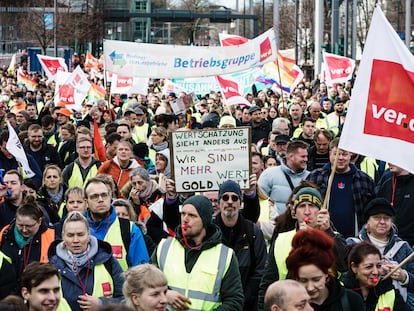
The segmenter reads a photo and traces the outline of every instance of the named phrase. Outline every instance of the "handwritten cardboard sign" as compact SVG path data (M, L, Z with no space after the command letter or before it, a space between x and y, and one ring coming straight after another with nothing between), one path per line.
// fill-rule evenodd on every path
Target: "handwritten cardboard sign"
M218 190L221 183L229 179L233 180L239 184L242 189L247 189L249 186L249 177L251 169L250 144L250 128L244 128L204 130L180 131L172 132L170 144L172 156L171 155L172 173L176 183L176 192L194 192L213 191Z

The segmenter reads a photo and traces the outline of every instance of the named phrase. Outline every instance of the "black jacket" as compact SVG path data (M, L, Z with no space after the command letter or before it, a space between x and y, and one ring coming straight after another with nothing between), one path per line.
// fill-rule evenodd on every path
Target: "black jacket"
M329 294L326 300L320 305L313 303L311 305L315 311L365 311L365 306L361 297L361 296L351 290L347 289L340 284L339 280L331 278L327 283L327 287L329 291ZM345 307L349 305L349 308Z
M243 310L248 311L256 310L257 306L258 292L260 281L264 271L267 253L266 246L262 231L254 224L251 221L247 220L240 214L234 227L227 227L222 220L221 214L216 216L214 223L221 229L223 237L221 242L225 245L233 249L238 259L240 273L245 297Z
M44 169L47 165L52 164L59 165L57 166L62 167L61 161L59 156L54 147L50 145L45 142L43 142L42 147L40 151L35 153L31 150L29 142L25 142L23 146L26 153L32 155L38 162L38 164L42 173L44 172ZM41 160L40 160L36 157L38 152L39 153L41 154Z
M366 311L376 311L376 305L378 301L379 296L389 291L394 290L395 292L395 298L393 310L400 311L407 311L411 309L408 306L404 301L398 290L396 290L393 286L391 277L385 280L381 280L374 288L370 288L369 293L365 301L364 300ZM345 287L353 290L358 293L362 298L362 294L360 290L360 286L359 282L351 271L347 271L341 275L341 280Z

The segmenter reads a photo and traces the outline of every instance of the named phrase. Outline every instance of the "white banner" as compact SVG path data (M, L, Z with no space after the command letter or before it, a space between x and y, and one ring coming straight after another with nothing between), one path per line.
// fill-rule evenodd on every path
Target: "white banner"
M261 35L241 45L234 46L220 47L180 46L138 43L110 40L104 40L105 69L111 72L127 76L161 78L178 78L212 76L227 74L244 70L257 66L276 59L276 42L273 29L271 29Z

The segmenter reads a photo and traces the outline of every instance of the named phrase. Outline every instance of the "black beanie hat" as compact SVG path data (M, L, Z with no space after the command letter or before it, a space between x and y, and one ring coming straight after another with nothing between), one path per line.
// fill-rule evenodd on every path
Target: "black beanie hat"
M370 201L366 206L364 210L364 214L365 222L367 222L370 216L376 215L382 213L383 213L392 217L396 216L395 215L395 209L390 203L387 199L378 197L380 198L375 198Z
M211 202L207 197L200 195L195 195L190 197L183 202L183 206L187 204L189 204L193 205L196 209L201 219L202 219L203 225L206 229L212 222L213 208Z
M142 160L146 158L144 157L148 157L149 151L148 145L145 143L138 143L133 146L133 152L136 157Z
M228 180L226 181L220 185L219 190L219 197L218 199L220 200L223 194L227 192L233 192L237 194L240 200L241 203L242 201L242 195L240 187L235 181L231 180Z

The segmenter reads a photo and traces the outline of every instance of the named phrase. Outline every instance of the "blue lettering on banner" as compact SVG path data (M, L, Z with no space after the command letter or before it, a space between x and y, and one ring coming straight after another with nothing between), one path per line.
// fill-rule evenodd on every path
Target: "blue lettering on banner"
M238 66L247 64L247 63L255 60L255 52L250 54L244 55L237 57L232 58L216 59L212 57L208 60L203 58L197 59L189 58L191 59L185 59L177 57L174 60L174 68L198 68L217 67L222 69L226 69L229 66L233 65Z

